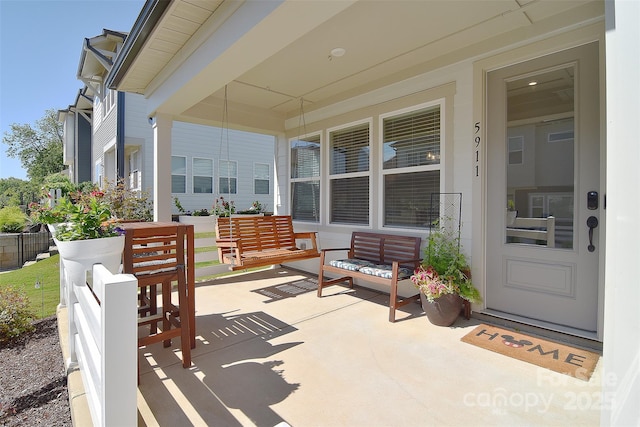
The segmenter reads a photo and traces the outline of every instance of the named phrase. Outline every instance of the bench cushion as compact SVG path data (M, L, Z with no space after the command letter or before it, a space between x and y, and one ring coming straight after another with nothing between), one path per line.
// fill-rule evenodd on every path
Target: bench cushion
M392 279L392 266L387 264L378 264L376 265L363 267L358 270L361 273L379 277L388 279ZM403 280L409 278L413 274L413 270L411 268L403 267L399 267L398 272L398 280Z
M392 265L388 264L377 264L370 261L358 259L343 259L341 260L332 260L328 264L334 267L369 275L375 276L387 279L392 279ZM413 269L406 267L399 267L398 275L398 279L401 280L409 278L413 273Z
M340 268L351 271L359 271L363 267L370 267L375 265L373 262L364 260L356 259L343 259L341 260L333 260L329 262L329 265L334 266L332 267Z

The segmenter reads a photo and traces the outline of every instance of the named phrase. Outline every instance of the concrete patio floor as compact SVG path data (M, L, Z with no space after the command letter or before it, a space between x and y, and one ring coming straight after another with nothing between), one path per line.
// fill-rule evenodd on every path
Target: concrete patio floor
M192 351L193 367L182 369L178 341L170 349L158 344L140 350L140 384L138 390L139 425L194 426L466 426L599 425L601 404L601 360L589 382L579 380L463 343L459 339L481 322L460 317L452 327L434 327L424 316L418 303L401 308L395 324L388 322L388 295L361 288L351 290L338 286L327 288L323 298L317 298L315 289L303 293L306 276L295 270L280 268L217 279L196 285L197 347ZM291 297L279 298L272 288L278 285L291 293Z

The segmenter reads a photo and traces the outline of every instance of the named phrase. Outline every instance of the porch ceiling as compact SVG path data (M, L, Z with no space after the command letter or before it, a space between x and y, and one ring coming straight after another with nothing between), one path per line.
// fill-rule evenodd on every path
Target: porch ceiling
M298 2L293 1L269 2L273 10L264 11L261 19L247 26L242 34L229 34L229 26L239 27L247 22L234 23L234 18L248 19L242 8L257 7L251 2L174 0L146 38L140 50L127 53L135 56L115 85L119 90L144 94L150 101L152 113L163 112L179 120L208 124L219 124L225 83L228 87L231 126L283 131L286 119L299 115L301 97L307 112L439 66L482 53L488 43L493 47L515 40L513 34L525 32L536 24L554 20L554 25L563 26L591 18L603 9L602 0L458 0ZM343 57L333 56L330 51L338 46L347 50ZM244 112L243 116L234 114L235 110Z

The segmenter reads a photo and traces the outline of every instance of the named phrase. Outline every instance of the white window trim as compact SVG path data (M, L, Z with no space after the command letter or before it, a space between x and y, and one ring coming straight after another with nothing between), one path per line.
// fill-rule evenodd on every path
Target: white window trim
M357 229L373 229L373 209L372 192L374 187L373 174L373 167L374 147L372 147L373 135L373 117L369 117L364 119L351 122L326 129L325 133L327 142L321 148L321 175L324 175L321 185L321 206L323 192L322 187L324 187L326 196L323 200L326 200L324 211L320 214L326 218L326 224L336 228ZM368 196L369 206L369 219L368 224L344 224L331 222L331 180L336 179L362 177L369 176L369 192ZM360 172L331 175L331 166L330 161L331 153L330 149L331 133L334 132L358 126L366 123L369 127L369 166L367 172ZM323 168L322 163L325 163Z
M239 189L238 166L238 160L219 159L219 165L218 170L219 172L217 182L218 190L218 194L223 196L226 195L239 195ZM225 192L225 193L221 192L220 183L220 179L225 178L236 178L236 193ZM221 165L222 162L235 163L235 167L236 175L234 176L221 175L220 172L222 172L223 168ZM228 167L225 169L228 171Z
M115 90L109 89L105 86L103 89L105 94L105 99L103 103L104 107L104 115L105 117L113 110L117 103L117 91Z
M135 149L128 154L129 174L129 186L131 190L140 191L142 187L142 179L141 166L142 162L140 149ZM134 187L131 186L131 179L132 175L138 176L135 180L137 185ZM132 163L133 158L134 168L131 167Z
M104 176L104 169L103 165L102 160L99 160L94 162L94 177L93 175L94 183L95 184L100 188L102 187L102 183Z
M524 135L515 135L513 136L507 136L507 165L512 166L525 165L525 139ZM521 162L517 163L511 163L509 156L512 152L521 152ZM521 144L521 150L510 150L510 144L511 140L518 140Z
M379 170L376 186L380 191L381 195L378 199L378 211L381 214L377 216L377 228L383 230L389 230L415 232L417 228L401 227L390 227L384 225L384 180L386 175L391 174L396 174L440 170L440 192L444 193L446 188L445 181L446 151L446 98L438 98L431 101L411 106L378 115L378 134L377 155L378 159L377 166ZM384 138L383 123L386 118L407 114L429 108L439 106L440 110L440 160L439 164L433 165L426 165L383 170L384 156Z
M253 190L254 196L264 196L271 195L271 186L272 180L271 175L272 177L271 170L271 165L270 163L260 162L254 162L253 167ZM256 175L256 166L259 165L267 166L268 170L268 176L267 180L269 181L268 188L268 193L264 194L259 194L255 192L255 182L258 178Z
M192 157L191 179L191 194L215 194L215 161L213 158L203 157ZM194 190L194 184L195 180L194 179L196 176L201 177L210 177L205 175L195 175L194 170L195 172L194 162L197 160L211 160L211 166L212 170L210 176L212 184L211 193L196 193Z

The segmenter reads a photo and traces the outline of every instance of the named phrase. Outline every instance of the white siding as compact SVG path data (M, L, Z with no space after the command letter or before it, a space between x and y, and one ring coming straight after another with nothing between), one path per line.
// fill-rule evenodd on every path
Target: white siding
M153 178L154 174L153 157L153 131L146 114L146 101L142 95L125 93L125 143L126 147L139 146L140 152L142 180L142 190L148 193L149 197L152 198L153 190Z
M107 179L113 180L115 177L115 171L108 165L112 162L106 162L103 160L105 148L110 147L115 145L115 141L117 117L117 108L113 107L107 115L100 120L98 125L93 128L93 148L92 153L94 165L97 161L101 161L105 168L103 176ZM102 110L102 105L99 106L100 110Z
M187 174L186 193L172 195L178 197L182 206L189 211L204 209L210 210L218 194L218 160L228 160L238 161L238 194L230 196L239 210L249 208L252 202L257 200L270 211L274 210L274 198L273 187L275 180L275 172L273 167L274 145L274 136L229 130L227 145L225 137L221 145L221 128L178 122L174 122L172 129L172 155L187 157ZM143 96L127 93L125 112L125 141L127 148L140 147L142 178L142 189L151 197L153 193L154 168L153 161L153 130L146 113L146 101ZM194 194L192 189L193 185L192 174L192 161L194 157L213 159L214 167L214 194ZM271 168L271 188L269 195L255 195L253 185L254 171L253 167L256 162L269 163ZM172 205L173 214L178 214L177 208ZM222 196L229 199L227 195Z
M221 194L226 200L233 200L238 210L248 209L253 201L257 200L270 211L274 210L273 194L274 176L273 160L274 156L274 136L231 130L223 133L220 128L211 127L180 122L174 122L172 132L172 155L187 157L187 189L185 194L173 194L179 198L182 205L186 210L199 210L205 208L210 210L216 197L220 197L218 184L219 160L227 160L236 161L238 166L237 187L237 194L233 195ZM213 159L214 163L214 194L193 194L192 165L193 157ZM269 163L271 179L270 194L262 195L254 195L254 166L255 162ZM174 208L174 214L178 211Z

